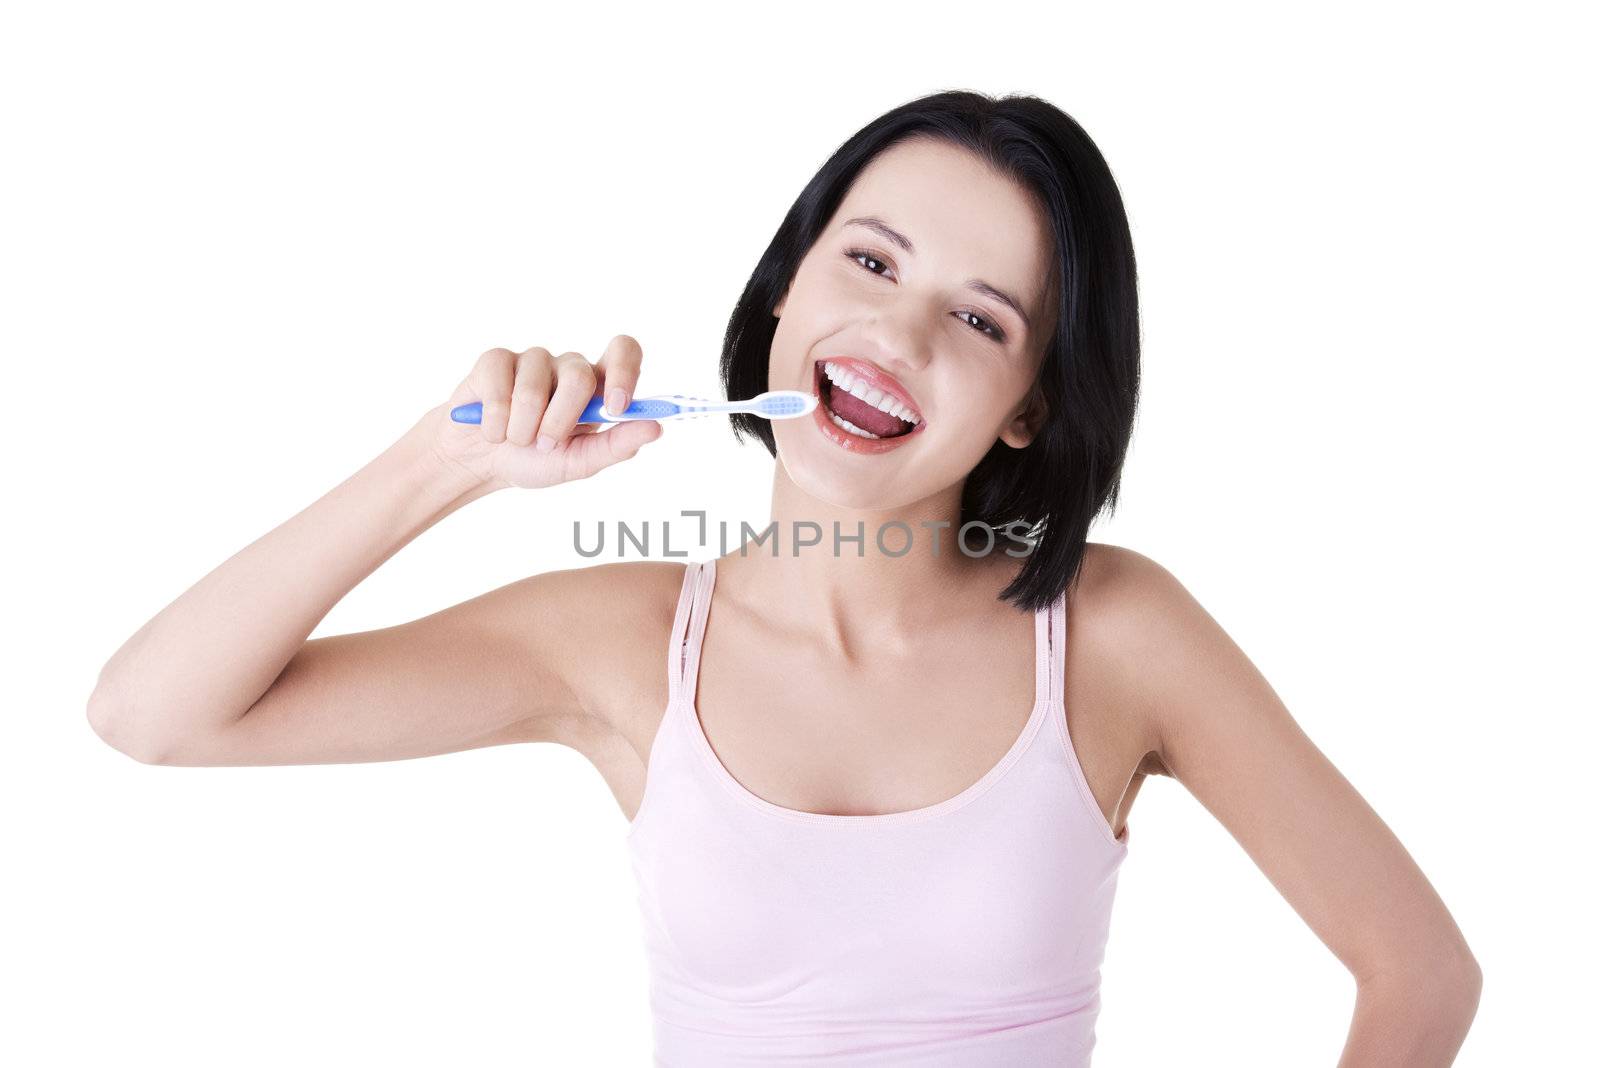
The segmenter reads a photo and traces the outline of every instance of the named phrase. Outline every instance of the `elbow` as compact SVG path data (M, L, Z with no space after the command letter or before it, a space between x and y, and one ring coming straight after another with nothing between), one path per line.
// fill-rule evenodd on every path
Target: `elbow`
M1435 973L1422 990L1419 1007L1430 1017L1437 1032L1449 1036L1456 1046L1464 1040L1470 1029L1477 1013L1482 989L1482 972L1475 959L1468 952L1463 959L1452 964L1448 969Z
M1429 1020L1434 1027L1464 1036L1476 1016L1481 996L1483 976L1479 963L1463 941L1418 966L1384 971L1377 976L1371 987L1404 1002L1416 1018Z
M163 765L167 758L167 748L158 744L147 734L133 728L133 716L129 715L121 704L108 697L103 686L97 686L88 701L86 711L89 726L98 738L113 749L143 764L150 765Z
M1476 1014L1480 1002L1483 982L1482 970L1475 957L1469 950L1463 949L1463 958L1455 968L1448 986L1449 994L1447 1002L1459 1016L1463 1029L1470 1025Z
M1432 994L1432 999L1440 1012L1458 1018L1464 1027L1475 1017L1481 995L1483 978L1481 968L1475 956L1465 942L1458 936L1429 969L1429 979L1424 988Z

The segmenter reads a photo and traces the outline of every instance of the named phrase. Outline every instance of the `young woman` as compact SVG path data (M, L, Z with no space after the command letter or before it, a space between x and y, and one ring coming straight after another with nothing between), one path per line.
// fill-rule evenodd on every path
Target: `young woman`
M306 640L337 600L423 529L488 492L580 479L629 458L662 432L657 422L625 422L598 434L574 421L592 395L624 406L640 377L641 347L619 335L597 361L543 350L485 352L448 400L347 481L221 565L140 629L106 664L88 711L110 745L144 762L177 765L291 764L399 759L513 742L557 741L588 756L625 812L648 941L657 1056L666 1063L1088 1064L1116 875L1129 847L1128 814L1145 775L1177 778L1221 821L1360 984L1343 1064L1449 1064L1476 1010L1480 972L1451 916L1396 838L1303 733L1250 661L1169 572L1137 552L1086 540L1092 519L1115 502L1139 392L1139 343L1134 259L1125 214L1107 165L1081 127L1043 100L950 92L897 107L846 141L804 190L756 268L731 318L720 369L730 397L787 387L819 394L818 411L800 420L735 419L736 437L756 437L774 456L773 545L692 562L625 562L536 575L402 626ZM452 423L450 407L482 400L481 427ZM810 522L823 534L810 549L786 540Z

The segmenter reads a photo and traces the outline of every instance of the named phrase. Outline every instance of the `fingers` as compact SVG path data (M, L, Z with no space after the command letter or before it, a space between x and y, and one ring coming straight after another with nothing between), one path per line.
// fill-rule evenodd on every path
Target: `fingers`
M597 383L595 388L605 390L607 412L614 415L620 413L632 401L640 372L643 352L638 341L627 335L618 335L609 342L596 367Z
M576 352L565 352L555 362L555 388L553 394L548 394L548 402L540 422L536 447L541 452L548 451L572 434L578 418L595 394L596 378L594 368L584 356Z
M566 443L559 456L567 478L580 478L635 454L645 444L661 435L661 425L653 420L636 427L630 422L619 423L605 433L596 433L600 426L576 422L592 399L605 390L609 409L619 414L633 398L641 368L642 350L637 340L625 334L613 337L599 361L593 364L579 352L565 352L554 358L546 347L534 347L518 354L502 347L485 351L457 390L457 398L478 397L482 411L479 424L480 440L491 445L506 444L547 454Z
M553 373L551 356L548 350L541 347L533 347L517 355L515 363L515 380L511 395L510 414L503 441L525 447L531 443L549 400Z
M486 442L498 443L504 440L509 416L517 355L504 348L495 348L482 353L469 376L472 390L478 397L482 406L480 428Z

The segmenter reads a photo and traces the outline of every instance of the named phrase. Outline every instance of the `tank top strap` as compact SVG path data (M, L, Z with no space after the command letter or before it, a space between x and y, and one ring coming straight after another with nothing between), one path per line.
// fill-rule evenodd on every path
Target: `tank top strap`
M1040 692L1045 693L1048 699L1058 705L1064 703L1064 677L1066 633L1065 591L1046 608L1039 611L1039 626L1042 632L1042 639L1039 643Z
M1051 661L1049 639L1051 610L1047 607L1034 611L1035 681L1034 686L1036 698L1048 699L1051 689Z
M714 560L690 562L686 569L674 621L669 651L668 675L670 701L675 704L681 699L693 701L714 573Z
M667 650L667 675L669 682L669 704L675 704L681 691L685 672L686 646L695 590L701 565L696 561L689 561L684 572Z

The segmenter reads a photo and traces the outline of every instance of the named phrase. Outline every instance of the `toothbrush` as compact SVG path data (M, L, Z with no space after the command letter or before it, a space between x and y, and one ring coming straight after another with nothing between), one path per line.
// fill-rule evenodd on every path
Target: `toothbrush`
M817 404L817 396L798 390L773 390L743 401L721 402L677 394L634 399L621 414L615 416L604 411L604 397L595 396L577 419L579 423L609 423L638 420L659 420L701 417L705 415L742 413L760 416L770 420L794 418L810 413ZM454 422L469 424L481 424L482 406L480 401L454 407L449 414Z

